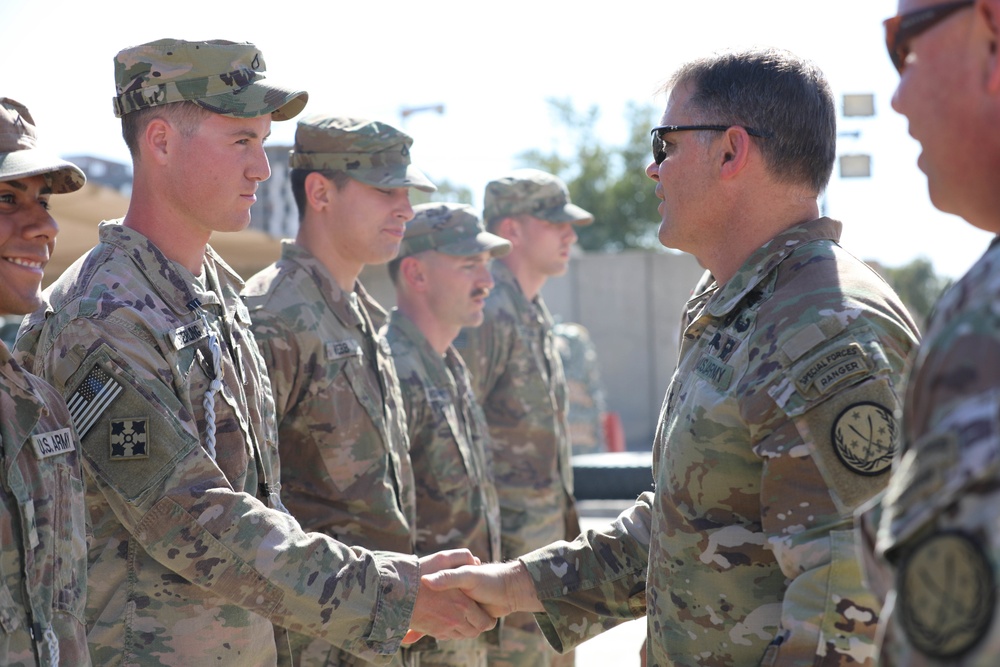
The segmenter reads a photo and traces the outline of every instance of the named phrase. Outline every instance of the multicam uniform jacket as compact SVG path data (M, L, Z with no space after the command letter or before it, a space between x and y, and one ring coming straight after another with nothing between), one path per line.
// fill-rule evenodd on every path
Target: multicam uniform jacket
M99 245L75 263L47 292L48 305L23 323L17 345L26 366L49 381L64 395L82 444L93 537L89 547L89 580L86 617L92 658L97 664L153 665L270 665L277 659L271 623L312 634L369 657L396 652L415 602L418 568L414 558L393 559L347 547L323 535L304 533L296 521L279 507L273 405L263 363L249 329L248 313L237 293L242 283L209 247L200 279L167 258L143 235L115 223L101 224Z
M568 548L555 546L524 558L548 613L537 616L551 642L560 647L572 646L624 618L648 615L648 665L872 665L879 603L862 584L852 512L884 487L899 436L899 384L918 335L907 312L886 284L873 271L838 247L841 223L824 218L790 228L756 251L724 286L705 276L687 307L678 365L662 408L654 444L655 493L646 493L608 529L584 536Z
M352 545L376 550L415 553L415 494L404 408L388 343L377 335L387 316L359 283L352 294L344 293L320 261L296 243L284 241L280 260L248 280L243 293L250 311L253 331L268 369L277 413L278 439L283 476L282 499L306 530L321 532ZM309 654L324 652L320 644L304 650ZM325 664L328 658L314 658L306 664ZM293 645L300 645L302 638L293 638Z
M24 371L12 358L6 346L0 342L0 664L11 667L60 664L80 666L90 665L84 618L87 575L87 539L83 480L77 439L63 400L49 385Z
M1000 536L997 520L1000 497L1000 261L1000 242L995 240L987 252L937 303L907 385L902 450L883 500L876 552L882 559L868 573L876 590L892 589L881 621L885 634L880 653L880 664L889 667L934 665L995 666L1000 654L1000 614L998 610L997 583L1000 579Z
M384 334L391 347L406 409L411 458L416 486L417 555L424 555L447 549L467 548L484 563L500 561L500 512L493 477L488 428L471 388L468 372L459 354L450 346L442 357L434 350L414 323L399 310L392 310ZM447 664L465 667L477 664L475 655L484 654L488 634L478 639L449 641L440 644L442 651L420 653L421 666Z

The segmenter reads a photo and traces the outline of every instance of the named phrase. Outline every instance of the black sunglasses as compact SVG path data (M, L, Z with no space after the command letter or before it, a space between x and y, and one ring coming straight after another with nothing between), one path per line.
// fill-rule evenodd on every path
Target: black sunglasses
M975 5L975 0L964 0L960 1L944 3L923 8L889 18L884 21L886 45L893 64L901 75L905 67L905 61L910 52L910 42L916 37L937 24L958 10Z
M653 127L651 131L652 139L652 146L653 158L656 165L661 164L666 157L665 144L663 138L665 134L682 131L726 131L734 125L691 125L687 126L667 125ZM761 138L769 138L771 135L744 126L740 126L751 136Z

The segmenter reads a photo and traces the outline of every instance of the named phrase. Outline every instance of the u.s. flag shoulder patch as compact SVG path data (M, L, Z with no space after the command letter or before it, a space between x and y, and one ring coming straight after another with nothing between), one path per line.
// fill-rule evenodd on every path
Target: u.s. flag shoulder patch
M87 433L105 411L121 393L123 388L108 372L99 365L95 365L67 401L67 406L74 426L81 441Z

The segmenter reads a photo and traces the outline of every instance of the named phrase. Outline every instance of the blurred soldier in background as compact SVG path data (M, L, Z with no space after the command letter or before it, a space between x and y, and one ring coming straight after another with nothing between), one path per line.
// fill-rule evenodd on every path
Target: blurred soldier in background
M553 328L555 346L562 362L568 390L568 422L573 455L603 452L608 450L605 430L606 406L604 389L601 382L596 349L586 328L578 323L556 323Z
M503 559L512 559L558 539L571 539L580 532L573 494L571 448L567 418L567 390L561 362L555 347L552 318L539 292L549 277L565 274L576 237L573 225L593 223L592 215L571 203L565 184L554 175L527 168L487 183L484 200L484 217L488 230L512 242L512 251L492 264L495 286L486 303L483 326L465 329L455 344L465 358L490 428L502 522ZM541 635L531 614L517 614L505 620L499 650L491 650L490 664L496 667L541 667L572 664L572 656L556 656Z
M410 454L416 483L417 555L424 555L450 548L467 548L483 562L500 561L500 512L493 478L488 429L482 411L473 395L468 370L452 344L462 327L482 324L484 303L494 283L488 268L492 258L509 252L511 243L485 231L477 214L467 205L429 202L415 207L415 217L408 225L398 257L388 264L389 274L396 289L398 307L391 312L385 336L390 345L402 389L410 443ZM476 639L445 642L437 648L420 652L420 667L486 667L487 639L496 644L495 632ZM413 649L422 649L427 639Z

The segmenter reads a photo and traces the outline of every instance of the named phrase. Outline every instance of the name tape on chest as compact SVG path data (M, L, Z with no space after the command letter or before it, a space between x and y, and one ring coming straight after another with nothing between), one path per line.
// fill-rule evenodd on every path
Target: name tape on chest
M209 335L209 332L202 322L196 321L173 330L169 335L172 344L176 350L180 350L205 338Z
M76 450L75 442L72 436L71 428L64 428L54 431L32 435L31 440L37 459L44 459Z
M332 361L352 357L356 357L360 360L363 356L363 350L359 342L353 339L347 339L340 341L328 341L325 345L325 350L328 361Z
M71 418L78 435L82 439L103 413L123 391L121 385L102 368L96 364L81 383L67 402Z

